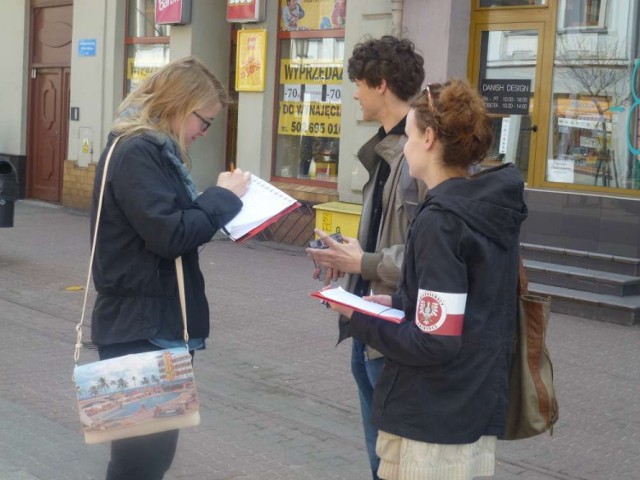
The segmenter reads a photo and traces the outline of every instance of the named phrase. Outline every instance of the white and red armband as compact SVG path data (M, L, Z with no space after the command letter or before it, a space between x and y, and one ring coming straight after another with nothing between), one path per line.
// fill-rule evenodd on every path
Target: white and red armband
M419 289L417 300L415 320L415 324L422 332L437 335L460 336L462 332L467 295L466 293L448 293Z

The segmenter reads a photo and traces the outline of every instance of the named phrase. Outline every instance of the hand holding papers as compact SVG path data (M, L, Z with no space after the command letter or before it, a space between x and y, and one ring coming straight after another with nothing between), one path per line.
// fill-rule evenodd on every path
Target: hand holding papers
M387 306L365 300L358 296L345 291L342 287L327 289L311 293L310 296L323 300L339 304L353 309L357 311L395 323L401 323L404 319L404 312Z
M282 191L257 176L252 175L248 191L242 198L243 206L238 214L222 228L233 241L242 242L252 237L285 215L299 207L300 203Z

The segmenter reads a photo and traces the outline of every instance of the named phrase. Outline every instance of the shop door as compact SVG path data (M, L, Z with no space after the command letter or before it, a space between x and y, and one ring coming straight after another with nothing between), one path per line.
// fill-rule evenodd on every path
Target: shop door
M60 198L62 175L62 166L66 152L68 123L66 114L69 110L69 68L44 68L38 69L34 84L34 103L32 112L30 161L32 186L31 196L46 201L59 202Z
M544 22L529 23L497 24L476 24L470 60L472 77L485 100L492 122L494 141L485 166L490 166L510 162L515 164L520 170L525 180L531 185L533 178L533 172L531 166L535 165L535 155L546 134L546 125L541 124L542 106L548 104L543 100L549 93L540 80L544 47Z
M28 192L29 196L46 201L59 202L61 198L63 167L63 163L67 153L69 100L72 21L72 5L52 6L32 9L32 37L30 99L30 107L28 139L28 167L29 179Z

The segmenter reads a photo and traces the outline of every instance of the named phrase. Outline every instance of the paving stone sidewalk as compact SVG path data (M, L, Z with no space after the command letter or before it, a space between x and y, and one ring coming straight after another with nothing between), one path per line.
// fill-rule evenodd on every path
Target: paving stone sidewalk
M335 315L307 296L318 284L310 278L311 262L300 248L254 242L241 246L218 238L201 249L201 264L212 309L212 335L206 351L195 355L196 376L202 405L202 425L182 431L177 457L167 479L222 480L312 479L317 480L365 480L369 478L361 431L356 389L349 371L350 344L336 346ZM0 480L76 480L103 479L109 448L104 445L85 446L79 429L71 379L76 323L80 314L83 292L65 289L85 284L89 234L88 217L83 213L32 201L17 202L14 228L0 230L0 326L3 332L0 353ZM600 323L554 314L548 335L555 368L561 419L553 435L517 442L499 442L496 479L544 480L549 479L594 480L640 478L640 352L640 329ZM81 361L95 360L96 352L84 348Z

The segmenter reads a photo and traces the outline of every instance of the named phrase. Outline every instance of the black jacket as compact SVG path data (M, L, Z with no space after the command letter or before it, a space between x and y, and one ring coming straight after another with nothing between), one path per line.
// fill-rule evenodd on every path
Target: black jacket
M235 216L243 206L241 200L229 190L218 187L209 188L193 201L185 186L181 175L169 158L175 151L175 144L168 139L163 140L147 134L120 140L113 153L108 170L93 268L94 283L98 293L92 316L92 342L102 345L145 339L181 339L183 335L174 259L183 256L189 336L193 338L206 338L209 333L209 310L204 287L204 280L199 268L198 247L210 240L217 230ZM112 142L112 138L102 155L96 170L91 227L92 236L106 153Z
M418 441L445 444L461 444L475 442L481 435L502 435L506 417L508 370L512 338L516 320L516 289L518 273L519 230L527 211L523 199L523 181L517 169L511 164L486 172L474 179L456 178L445 181L430 191L409 232L399 296L394 296L394 306L405 309L406 321L399 325L356 313L350 323L350 334L385 354L385 366L374 392L373 421L381 430ZM448 331L458 320L461 332Z

